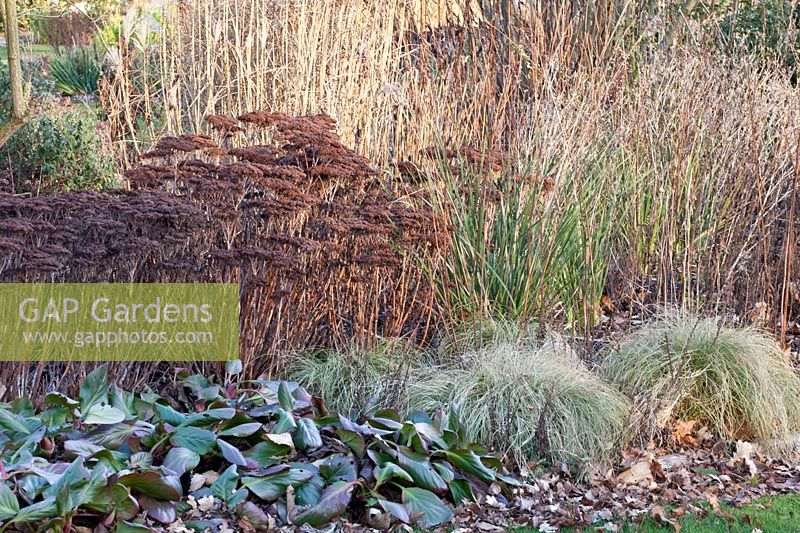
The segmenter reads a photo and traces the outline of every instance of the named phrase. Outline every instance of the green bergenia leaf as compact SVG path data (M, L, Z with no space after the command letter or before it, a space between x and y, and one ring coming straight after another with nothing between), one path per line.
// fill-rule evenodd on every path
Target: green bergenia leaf
M416 487L402 488L402 501L409 510L412 517L419 516L417 524L428 529L453 519L453 512L440 498L430 491Z
M177 475L182 475L183 473L192 471L197 467L200 461L200 455L196 452L187 448L179 447L172 447L167 453L162 463L164 467L172 471Z
M213 450L216 444L216 438L213 432L204 429L188 426L183 427L179 427L171 437L171 443L175 446L187 448L201 455L208 454Z
M364 437L354 431L342 428L338 428L336 433L340 440L352 450L359 459L363 459L366 451L366 445Z
M180 484L176 484L172 481L156 471L150 471L133 473L122 476L118 479L119 483L135 491L159 500L167 500L176 501L181 498Z
M340 454L335 454L326 458L323 463L319 465L319 472L326 481L331 482L341 481L350 482L355 481L357 477L356 463L352 456Z
M461 450L447 451L442 452L453 465L463 471L471 474L486 482L490 482L495 480L494 472L483 465L479 457L471 450Z
M387 462L381 467L376 467L375 472L376 482L375 489L377 489L387 481L393 478L398 478L409 482L413 482L413 480L409 473L399 466L391 462Z
M95 404L88 409L88 411L82 411L83 415L82 420L84 424L91 425L112 425L122 422L125 418L125 413L118 409L109 405L105 405Z
M289 390L287 382L281 382L278 388L278 400L281 407L285 410L289 412L293 411L294 405L294 399Z
M236 465L232 465L227 468L211 486L211 490L213 495L224 502L227 502L228 498L235 492L239 478Z
M328 523L335 518L345 512L351 500L354 483L341 482L337 482L325 489L319 501L316 505L302 513L294 520L295 525L300 526L306 524L315 527L321 526Z
M441 476L435 469L430 462L427 456L414 452L407 448L401 447L398 452L398 462L411 476L416 484L423 488L441 492L447 490L447 484Z
M108 383L108 365L101 365L89 374L84 380L80 388L80 411L85 414L92 406L103 403L107 403L109 390Z
M241 424L224 430L217 433L220 436L247 437L257 432L262 428L262 424L255 422Z
M217 439L216 443L224 458L233 465L244 466L248 465L240 450L231 444L221 439Z
M186 421L186 415L177 411L170 406L156 402L153 406L158 416L162 421L174 426L178 426L182 424Z
M250 490L260 498L264 500L271 501L276 499L284 495L286 491L286 487L290 485L295 486L306 482L314 476L314 473L303 469L290 467L285 464L279 467L275 467L275 472L262 477L246 477L242 478L242 485Z
M50 496L41 501L22 508L13 519L8 522L10 524L25 524L44 520L55 516L57 512L56 500L54 496Z
M306 418L300 418L297 423L298 424L294 439L296 447L300 450L313 449L322 446L322 439L318 428L313 420Z
M278 420L274 428L274 433L285 433L296 429L297 425L293 416L290 412L283 409L279 409L275 412L278 416Z
M457 479L449 482L450 491L454 501L457 505L461 505L463 501L472 502L477 501L472 491L472 489L468 481L464 479Z
M18 514L20 508L17 498L9 488L0 480L0 523Z
M0 426L13 433L20 433L24 435L30 434L30 431L23 417L3 408L0 408Z

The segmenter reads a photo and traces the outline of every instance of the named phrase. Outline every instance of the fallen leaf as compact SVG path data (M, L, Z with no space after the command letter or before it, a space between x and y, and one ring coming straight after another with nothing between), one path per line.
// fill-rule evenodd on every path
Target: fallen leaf
M211 486L215 482L216 482L220 475L218 472L214 471L208 471L203 474L205 481L205 485L207 486Z
M680 420L676 422L673 434L676 441L682 444L695 445L697 444L697 440L692 435L694 428L697 424L697 420L680 421Z
M689 458L685 455L681 454L671 454L659 457L654 460L659 464L663 470L668 471L675 470L688 467L690 462Z
M197 491L205 485L205 476L202 474L193 474L191 478L189 491L192 492Z
M214 496L209 495L201 498L197 500L199 510L203 512L207 512L213 510L215 506L215 500Z
M648 459L644 459L635 463L628 469L622 472L619 476L620 481L626 484L639 484L645 481L654 481L653 475L650 462Z
M375 529L382 530L387 530L390 528L391 524L392 515L376 508L370 508L367 513L367 525Z
M717 514L721 514L721 511L717 496L716 494L712 494L708 496L708 501L713 511Z
M740 461L745 463L750 472L751 476L755 476L758 472L758 469L755 463L752 459L752 457L756 452L756 448L752 443L739 440L736 444L736 452L735 452L732 460L734 465Z
M177 518L175 522L171 523L167 528L168 533L194 533L194 530L187 528L181 519Z
M649 515L660 523L663 524L672 524L672 522L667 516L667 514L663 507L659 505L652 505Z
M755 452L755 447L752 443L739 440L736 443L736 451L733 457L734 462L738 462L740 460L750 460Z

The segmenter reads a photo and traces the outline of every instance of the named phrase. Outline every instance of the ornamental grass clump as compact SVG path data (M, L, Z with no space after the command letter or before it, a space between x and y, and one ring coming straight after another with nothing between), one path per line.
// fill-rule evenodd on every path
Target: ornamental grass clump
M734 327L727 325L719 318L694 318L690 316L671 316L645 327L625 340L618 349L609 354L603 364L604 375L637 398L639 405L648 406L654 422L662 426L672 419L697 420L719 435L729 439L758 439L769 448L780 452L781 443L800 427L800 379L792 367L788 355L770 335L750 327Z
M352 347L346 351L327 350L303 352L288 366L287 375L315 394L328 399L328 405L332 410L356 418L370 415L379 407L402 407L406 400L406 388L411 370L419 365L419 355L416 348L409 343L398 339L381 339L369 350Z
M578 466L593 462L603 462L609 458L623 433L630 403L622 394L593 374L580 360L575 352L562 339L551 339L537 346L525 339L513 342L502 341L461 356L461 365L424 369L409 384L410 406L415 409L431 410L440 405L457 404L468 435L492 446L508 458L521 464L539 458L565 462Z

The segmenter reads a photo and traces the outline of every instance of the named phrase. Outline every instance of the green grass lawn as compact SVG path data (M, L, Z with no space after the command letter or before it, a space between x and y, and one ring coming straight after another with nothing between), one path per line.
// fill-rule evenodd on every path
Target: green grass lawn
M758 528L764 533L800 533L800 495L782 495L773 497L766 497L758 500L749 505L739 508L721 505L722 517L710 512L707 516L686 516L679 520L682 533L751 533ZM622 531L628 533L660 533L672 532L676 529L669 525L661 525L649 517L641 524L626 524ZM523 528L515 531L519 533L537 533L539 529ZM580 531L578 530L563 530L567 531Z
M22 45L20 49L21 53L21 58L24 60L39 58L45 56L54 54L55 52L54 48L45 44L34 44L30 45ZM8 60L7 55L7 47L3 45L4 46L0 46L0 62L6 65Z

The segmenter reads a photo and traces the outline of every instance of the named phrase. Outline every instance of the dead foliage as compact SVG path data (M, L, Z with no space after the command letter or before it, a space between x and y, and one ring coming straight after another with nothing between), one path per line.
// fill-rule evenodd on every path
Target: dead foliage
M326 115L291 117L279 114L257 112L244 114L238 127L230 117L210 116L209 120L223 138L245 128L272 139L270 143L227 149L206 136L190 135L162 138L142 164L127 172L131 190L110 193L73 192L49 197L21 198L6 194L0 195L0 281L103 282L209 281L241 283L241 354L249 375L274 371L281 364L276 354L301 349L341 346L345 343L367 344L377 336L406 336L423 342L433 321L433 306L426 276L415 267L415 258L442 243L431 210L415 206L405 193L382 181L367 160L345 146L335 133L335 122Z

